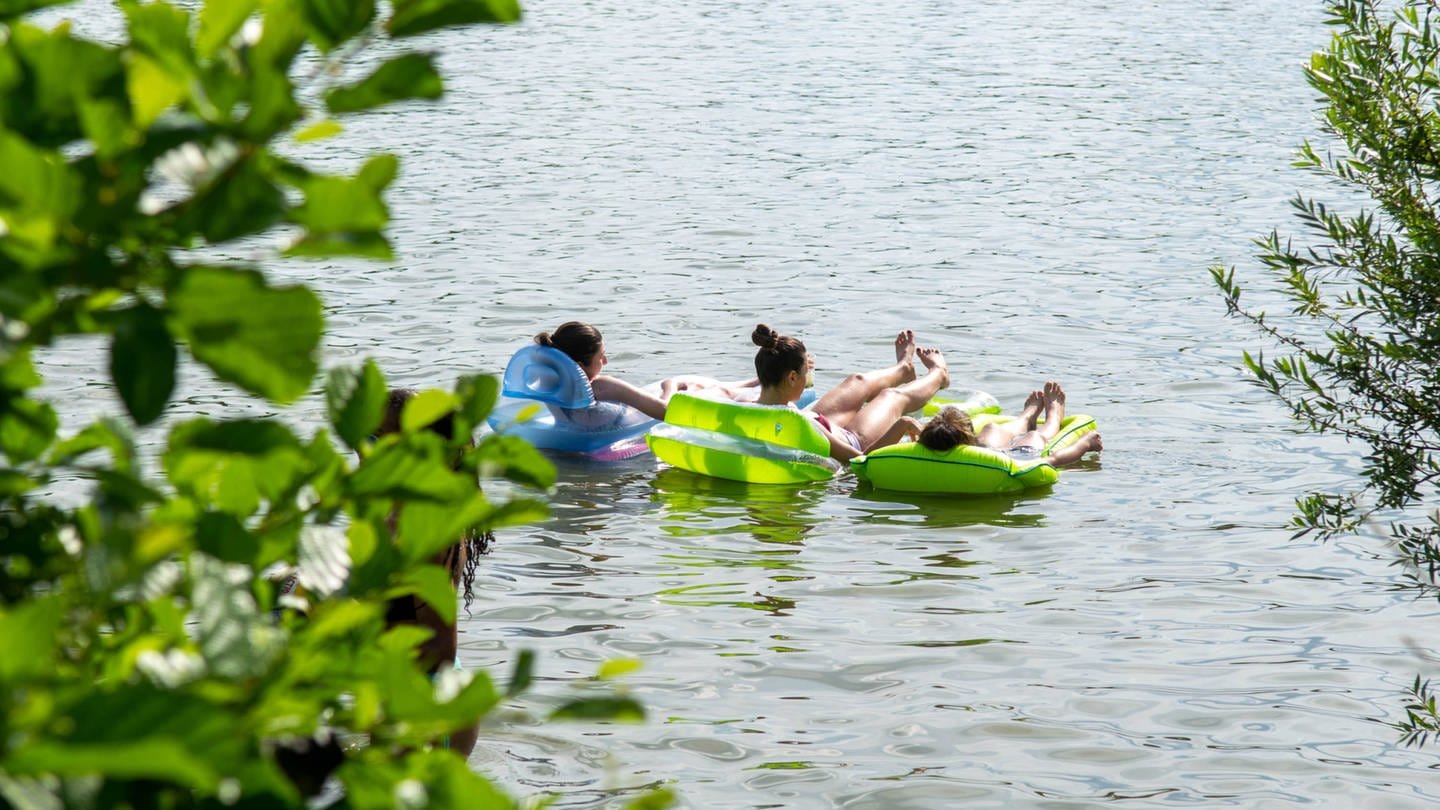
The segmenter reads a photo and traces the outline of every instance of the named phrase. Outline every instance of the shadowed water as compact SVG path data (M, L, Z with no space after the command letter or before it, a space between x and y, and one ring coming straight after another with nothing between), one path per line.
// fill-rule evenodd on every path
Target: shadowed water
M606 332L612 372L641 383L678 371L747 377L756 321L802 336L817 358L822 389L853 369L888 363L894 332L907 327L947 353L957 388L989 390L1012 410L1044 378L1064 381L1073 411L1096 415L1105 437L1104 459L1067 471L1051 492L965 501L864 492L849 478L802 489L708 481L640 459L604 466L562 460L550 521L504 532L481 577L482 600L462 623L464 664L503 670L519 648L540 652L537 696L512 706L488 730L471 762L516 792L558 791L562 807L618 806L637 788L673 781L686 807L1077 807L1108 803L1246 807L1430 807L1440 798L1434 753L1396 747L1393 729L1435 608L1391 587L1399 574L1378 542L1292 543L1286 524L1296 494L1346 481L1359 465L1345 445L1301 434L1234 367L1257 339L1225 315L1205 268L1218 261L1252 269L1250 238L1290 225L1287 198L1316 181L1288 167L1296 145L1315 132L1313 96L1300 67L1328 35L1318 8L1285 0L1218 2L786 3L533 4L521 26L431 35L416 45L440 50L449 88L445 101L372 114L306 156L338 171L378 146L405 161L392 201L401 264L290 264L275 273L312 284L328 303L327 365L374 356L395 383L446 386L460 373L497 370L531 334L577 317ZM643 726L554 725L536 719L613 657L638 657L645 667L621 683L651 711ZM105 409L101 358L73 350L50 355L46 371L76 412ZM189 373L179 413L268 412ZM291 418L318 424L321 404L311 397Z

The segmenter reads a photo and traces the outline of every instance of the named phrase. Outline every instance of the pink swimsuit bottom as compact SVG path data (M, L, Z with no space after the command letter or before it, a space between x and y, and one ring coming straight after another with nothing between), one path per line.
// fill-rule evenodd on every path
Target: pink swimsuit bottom
M837 438L849 445L857 451L863 452L863 448L858 436L847 428L835 426L824 416L812 411L801 411L807 416L826 429Z

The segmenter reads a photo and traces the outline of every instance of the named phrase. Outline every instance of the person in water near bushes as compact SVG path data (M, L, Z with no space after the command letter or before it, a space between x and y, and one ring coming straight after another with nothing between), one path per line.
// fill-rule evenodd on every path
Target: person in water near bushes
M388 627L403 624L419 625L433 631L433 635L419 646L419 659L432 678L443 670L457 669L458 631L456 624L447 622L427 603L416 594L392 598L387 605L386 619ZM474 597L473 588L480 557L488 553L494 542L493 532L486 531L470 533L437 555L433 562L449 571L453 585L462 593L464 606L468 612ZM399 431L403 408L417 392L406 387L389 391L385 416L373 436L377 438ZM447 747L467 757L473 749L478 735L478 724L454 734L447 740ZM454 436L453 414L447 414L425 428L449 440ZM392 531L398 515L392 514L390 518Z
M1059 383L1046 382L1041 390L1033 391L1027 399L1020 418L1004 422L988 424L977 433L969 415L953 406L944 408L920 430L917 442L933 451L946 452L960 445L980 446L999 451L1021 460L1038 459L1043 456L1045 446L1058 435L1064 416L1066 396ZM1076 443L1042 458L1045 462L1057 467L1075 463L1088 452L1103 450L1101 436L1097 431L1083 435ZM1045 415L1044 424L1037 423L1042 410Z
M601 373L608 362L604 340L599 330L591 324L579 321L570 321L560 325L552 332L542 332L534 336L534 342L539 345L554 348L564 353L577 363L589 381L594 398L600 402L618 402L634 408L655 419L663 420L669 398L677 391L696 391L708 388L720 388L721 384L714 379L698 376L684 376L670 377L661 381L659 396L615 377ZM744 388L749 383L737 383L736 388ZM725 393L728 397L732 390L726 389Z
M843 462L877 448L891 445L920 433L920 422L905 414L921 409L936 393L949 385L948 367L939 349L916 347L913 331L901 331L895 338L896 363L881 369L851 374L804 411L830 442L831 457ZM780 335L767 325L759 323L752 332L752 342L759 347L754 361L760 388L758 404L793 406L804 392L814 364L803 343L797 338ZM927 372L917 378L913 362L918 358Z

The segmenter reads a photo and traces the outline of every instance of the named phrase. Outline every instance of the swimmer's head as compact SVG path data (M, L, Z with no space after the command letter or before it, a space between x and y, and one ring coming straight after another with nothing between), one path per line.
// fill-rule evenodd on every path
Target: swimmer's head
M958 446L976 444L976 434L972 420L968 414L952 406L940 408L939 413L927 423L920 433L917 440L920 444L935 452L946 452Z
M763 387L775 387L785 382L789 374L795 373L809 385L813 383L813 364L804 345L799 339L779 334L766 325L759 324L752 333L752 342L760 348L754 359L757 377Z
M590 324L578 321L571 321L562 324L552 332L542 332L534 336L534 343L560 350L582 367L588 367L604 349L603 339L599 330Z
M372 439L399 432L404 409L408 402L419 393L413 388L395 388L388 391L385 411L380 424L371 436ZM448 441L453 438L455 429L454 412L450 411L428 425L424 428L439 435Z

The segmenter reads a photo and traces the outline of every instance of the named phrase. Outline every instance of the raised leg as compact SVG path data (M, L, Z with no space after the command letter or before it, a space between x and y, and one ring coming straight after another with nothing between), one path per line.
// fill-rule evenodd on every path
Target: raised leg
M916 349L913 331L906 330L897 334L895 341L896 361L892 366L872 371L850 374L842 382L819 398L813 407L815 411L824 415L834 423L847 428L856 415L868 402L882 391L915 380L914 360Z
M994 449L1003 450L1025 443L1020 442L1021 437L1036 430L1038 418L1045 405L1045 396L1043 391L1038 389L1031 392L1025 401L1020 417L1003 422L991 423L982 428L977 435L977 441L980 445Z
M931 348L917 349L917 355L926 370L925 375L899 386L888 388L880 392L864 406L846 426L859 437L864 447L869 447L888 432L894 423L903 415L920 409L937 393L949 385L948 366L941 351Z

